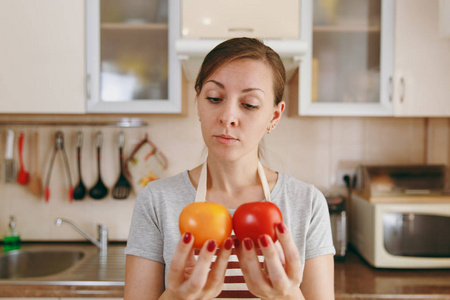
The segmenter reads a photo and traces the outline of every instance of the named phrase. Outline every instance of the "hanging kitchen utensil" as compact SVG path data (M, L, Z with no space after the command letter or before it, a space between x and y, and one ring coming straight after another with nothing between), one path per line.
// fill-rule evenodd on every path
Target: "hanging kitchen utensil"
M136 193L138 193L146 186L148 182L161 178L168 165L167 157L148 139L147 133L144 138L135 148L130 155L130 157L126 159L124 166L124 171L127 176L132 179L131 182Z
M74 189L73 194L73 198L76 200L80 200L84 198L86 194L86 188L82 180L81 171L81 150L83 142L83 134L80 130L77 134L77 138L78 142L77 147L77 163L79 179L77 186Z
M14 182L16 179L16 175L15 162L13 159L14 134L15 133L11 130L7 130L7 137L6 142L5 157L2 163L2 181L5 182Z
M24 138L24 134L22 131L19 136L18 142L19 158L20 167L19 170L17 177L17 182L22 185L27 185L29 181L29 174L25 169L23 161L23 150Z
M29 185L31 193L39 198L42 194L42 180L39 174L38 165L39 165L38 140L38 132L35 132L34 137L35 148L34 151L34 164L35 162L34 172L31 174L30 179Z
M55 142L54 149L52 153L49 165L45 182L45 196L46 202L49 202L50 196L50 189L49 185L50 181L51 173L55 158L58 151L62 153L64 163L64 167L66 171L66 174L69 187L69 201L72 202L73 192L72 182L71 177L69 165L66 153L64 147L64 136L62 131L58 130L55 134Z
M102 132L99 131L97 134L97 158L98 176L98 180L94 187L90 189L89 194L90 197L97 200L104 198L108 193L108 189L103 183L101 177L101 149L103 141L103 136Z
M119 177L112 191L113 198L118 199L125 199L129 196L131 188L131 186L128 180L125 176L123 169L123 158L124 136L123 132L119 132L119 154L120 172Z

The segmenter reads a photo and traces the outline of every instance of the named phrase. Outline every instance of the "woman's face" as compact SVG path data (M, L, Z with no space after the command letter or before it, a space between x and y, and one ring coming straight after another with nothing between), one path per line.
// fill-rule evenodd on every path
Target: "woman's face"
M197 96L198 115L201 122L202 134L210 155L233 161L249 155L257 156L258 146L267 129L278 122L284 109L284 102L274 106L273 77L271 68L261 61L250 59L241 59L230 62L219 68L206 79L201 91Z

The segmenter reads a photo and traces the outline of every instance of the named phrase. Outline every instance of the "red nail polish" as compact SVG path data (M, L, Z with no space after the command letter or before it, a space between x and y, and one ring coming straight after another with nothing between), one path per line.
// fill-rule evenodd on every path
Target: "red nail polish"
M245 238L244 241L244 245L246 249L246 250L250 251L253 247L253 241L251 239L247 238Z
M269 243L268 239L266 235L261 235L259 238L259 242L261 246L265 248L266 247L268 247Z
M189 244L192 239L192 234L188 232L186 233L185 233L183 237L183 241L185 244Z
M233 240L230 238L226 239L226 240L224 244L224 248L227 250L230 250L231 249L233 244Z
M217 247L217 243L213 240L212 240L208 242L207 249L210 253L211 252L215 251Z
M234 240L234 245L237 250L240 246L241 244L241 243L237 238L235 239Z
M277 226L277 228L279 232L279 233L284 234L285 232L285 228L283 223L279 223Z

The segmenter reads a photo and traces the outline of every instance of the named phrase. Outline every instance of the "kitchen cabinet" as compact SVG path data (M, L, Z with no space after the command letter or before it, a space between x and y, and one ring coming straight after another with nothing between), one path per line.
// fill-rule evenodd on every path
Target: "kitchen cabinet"
M440 15L439 0L400 0L396 1L374 0L349 0L345 1L315 1L305 6L308 11L302 33L310 47L300 69L300 89L293 94L299 94L298 115L355 116L384 116L435 117L450 116L450 86L447 81L450 76L450 39L443 37L440 28Z
M179 2L175 0L146 1L136 0L131 1L121 0L93 0L87 1L71 0L61 1L57 0L17 1L8 0L1 3L0 16L0 36L2 36L2 54L0 58L0 113L76 114L95 113L181 113L181 68L175 53L174 42L179 35Z
M181 113L181 67L175 52L174 42L180 35L180 3L176 0L162 0L158 1L146 0L92 0L86 2L87 8L86 12L87 26L86 40L87 44L87 113Z
M0 60L0 113L85 113L85 108L84 27L84 1L74 0L39 0L35 1L21 0L7 0L0 3L0 34L2 42Z
M392 100L393 50L394 1L388 0L309 1L304 1L302 16L302 39L306 40L309 48L300 66L299 75L299 89L293 94L298 96L298 114L319 116L323 115L342 116L392 116L393 112Z
M422 0L396 0L395 51L395 66L394 111L396 116L450 116L450 39L442 36L439 27L439 0L426 1Z

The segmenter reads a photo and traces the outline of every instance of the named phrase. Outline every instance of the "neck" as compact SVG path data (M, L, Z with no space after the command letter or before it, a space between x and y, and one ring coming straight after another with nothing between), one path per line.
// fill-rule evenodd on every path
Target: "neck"
M213 157L208 157L207 163L208 169L208 176L207 180L208 186L208 190L211 189L218 190L226 193L233 194L237 193L244 187L251 185L261 185L257 170L259 160L257 157L249 158L243 158L236 161L225 161L216 159Z

